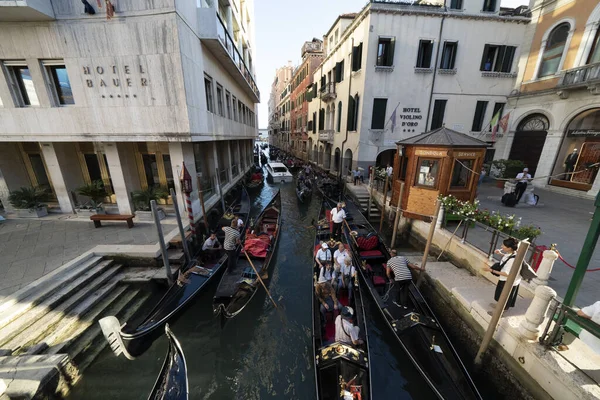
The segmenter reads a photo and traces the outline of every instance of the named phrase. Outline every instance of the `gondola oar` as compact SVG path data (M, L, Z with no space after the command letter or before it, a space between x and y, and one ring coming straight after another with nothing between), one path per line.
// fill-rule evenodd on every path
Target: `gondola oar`
M259 274L252 262L249 256L245 250L244 248L243 251L252 268L256 274L258 279L262 285L269 297L276 309L278 308L277 305L272 297L270 293Z

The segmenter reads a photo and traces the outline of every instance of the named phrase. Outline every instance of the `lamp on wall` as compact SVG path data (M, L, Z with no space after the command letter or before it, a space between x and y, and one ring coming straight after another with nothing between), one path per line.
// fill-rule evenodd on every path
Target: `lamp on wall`
M191 176L184 163L182 161L182 171L180 181L181 179L181 187L183 192L188 194L192 192L192 181Z
M403 157L403 146L399 144L397 146L397 153L398 157Z

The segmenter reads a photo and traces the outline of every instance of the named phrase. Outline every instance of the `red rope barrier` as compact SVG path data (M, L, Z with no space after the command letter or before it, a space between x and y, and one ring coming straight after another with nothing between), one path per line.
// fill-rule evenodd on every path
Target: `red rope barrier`
M573 266L564 260L560 254L559 255L559 259L567 266L572 269L574 269L577 267ZM597 268L593 269L587 269L586 272L593 272L600 271L600 268Z

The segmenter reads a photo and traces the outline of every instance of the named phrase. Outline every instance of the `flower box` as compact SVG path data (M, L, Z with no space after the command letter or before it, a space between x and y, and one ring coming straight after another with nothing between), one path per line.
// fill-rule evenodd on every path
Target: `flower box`
M446 213L445 212L444 219L444 226L446 226L447 225L449 221L460 221L464 219L464 217L456 214ZM475 227L475 222L472 220L470 220L469 226L471 227Z
M37 207L39 208L31 209L16 209L17 217L22 218L37 218L49 215L46 207Z

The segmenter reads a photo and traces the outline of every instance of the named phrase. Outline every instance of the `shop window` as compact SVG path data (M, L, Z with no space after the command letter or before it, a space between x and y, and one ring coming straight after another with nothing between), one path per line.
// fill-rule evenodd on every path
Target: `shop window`
M443 48L442 56L440 63L440 69L445 70L451 70L455 68L455 64L456 56L457 52L458 42L445 42Z
M37 182L37 187L51 192L52 188L46 171L43 159L41 154L37 153L33 153L28 155L35 178Z
M416 67L419 68L430 68L431 64L433 45L433 40L419 40L419 46Z
M569 34L570 27L570 23L562 23L553 29L548 37L542 58L538 77L542 78L548 76L553 75L557 73L562 60L566 42Z
M213 96L213 82L211 77L205 76L204 81L207 106L207 110L210 112L214 113L215 112Z
M467 188L471 180L473 165L474 167L474 160L461 160L457 159L455 161L450 184L450 188Z
M435 100L431 125L431 130L437 129L442 127L444 119L447 100L443 100L437 99L439 100Z
M418 168L415 185L418 186L423 186L431 188L436 188L437 184L439 169L439 159L427 159L419 158L418 163Z
M14 100L17 107L39 106L39 102L30 71L26 65L7 65L6 67L8 74Z
M393 66L395 39L389 37L385 38L380 36L378 43L378 50L377 57L376 66L385 66L389 67Z
M148 188L156 188L160 187L160 180L158 170L158 166L156 160L156 156L153 154L142 154L142 158L146 181Z
M59 105L70 105L74 104L74 100L70 83L66 68L64 65L55 65L44 62L44 63L49 81L49 85L56 103Z
M102 175L100 166L97 154L93 153L84 154L84 157L87 169L88 174L91 182L97 181L98 180L102 180Z

